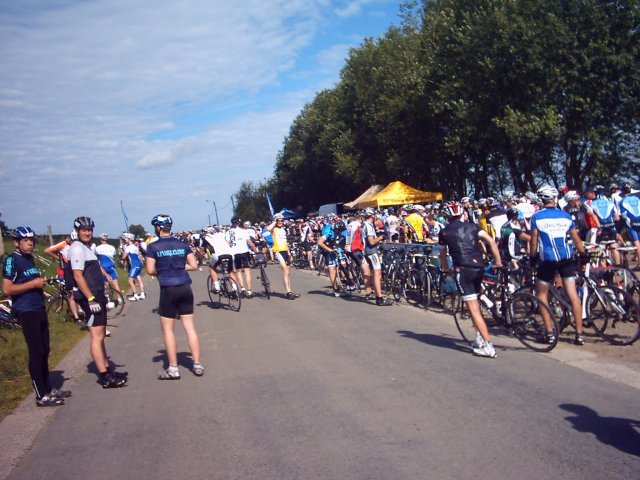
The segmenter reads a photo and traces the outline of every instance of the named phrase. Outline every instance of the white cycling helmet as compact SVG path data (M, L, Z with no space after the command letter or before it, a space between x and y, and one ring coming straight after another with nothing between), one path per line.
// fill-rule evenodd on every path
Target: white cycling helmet
M579 199L580 197L577 191L573 190L569 190L564 196L564 200L567 202L571 202L570 201Z
M550 185L544 185L537 190L537 195L540 200L544 203L557 200L558 195L558 190Z

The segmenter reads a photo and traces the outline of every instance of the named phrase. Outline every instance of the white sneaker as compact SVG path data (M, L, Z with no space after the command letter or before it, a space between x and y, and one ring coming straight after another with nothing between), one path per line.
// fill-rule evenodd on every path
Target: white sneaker
M473 348L476 349L476 348L479 349L481 348L484 341L482 337L478 331L476 334L475 342L474 340L473 344Z
M137 296L139 300L146 299L146 296L144 292L141 292L141 293L137 295Z
M483 343L482 347L478 348L474 348L473 351L475 355L484 357L495 358L497 357L497 354L491 342L483 342Z
M139 299L137 294L135 294L133 295L129 297L128 296L128 300L133 302L134 301L138 301Z
M105 337L110 337L111 335L111 331L107 329L105 331Z

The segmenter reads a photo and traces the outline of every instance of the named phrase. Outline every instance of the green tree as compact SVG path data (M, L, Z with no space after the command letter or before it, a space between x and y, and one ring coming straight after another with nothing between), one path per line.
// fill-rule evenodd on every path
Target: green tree
M136 238L144 238L146 234L146 231L142 225L136 224L131 224L130 226L129 224L128 232L134 234Z
M234 214L243 220L247 220L255 223L266 220L271 217L266 197L267 186L263 184L256 185L251 182L243 182L235 195L236 206Z

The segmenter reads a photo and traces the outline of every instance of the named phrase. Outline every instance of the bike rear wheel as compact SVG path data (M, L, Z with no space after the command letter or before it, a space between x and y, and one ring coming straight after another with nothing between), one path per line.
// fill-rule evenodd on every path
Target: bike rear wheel
M57 295L51 298L47 307L47 314L49 318L55 317L63 321L73 321L73 316L70 307L69 301L66 296Z
M591 325L599 336L609 343L615 345L632 345L640 336L640 308L631 295L626 291L611 285L598 288L598 291L592 290L587 299L587 317L590 321Z
M404 295L407 302L413 305L422 305L425 301L425 292L423 287L423 283L419 272L415 270L411 270L408 275L405 284Z
M229 306L233 311L239 311L241 306L241 297L240 292L234 280L229 277L227 277L222 280L224 283L224 291L226 295L226 299Z
M214 308L218 308L220 306L221 302L221 297L218 293L213 291L213 281L210 275L207 278L207 292L210 300Z
M111 285L105 290L105 294L107 297L107 318L114 318L120 315L124 309L125 303L124 297L121 292L116 291ZM110 305L114 305L110 307Z
M469 309L459 293L450 295L450 313L453 315L456 326L463 340L470 346L475 342L477 330L473 324Z
M260 279L267 299L270 299L271 295L270 287L270 283L267 275L265 267L262 265L260 265Z
M548 306L539 301L537 296L524 292L514 294L508 302L506 310L506 327L510 328L512 335L516 338L526 347L534 351L547 352L552 350L557 344L559 335L557 322ZM551 342L547 341L547 330L541 311L547 312L551 320L553 336Z

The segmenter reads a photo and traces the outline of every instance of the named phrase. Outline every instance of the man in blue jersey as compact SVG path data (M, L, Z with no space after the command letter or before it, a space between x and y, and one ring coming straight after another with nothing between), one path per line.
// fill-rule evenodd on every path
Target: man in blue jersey
M32 254L34 250L35 234L30 227L18 227L12 232L16 249L14 253L8 256L4 265L2 287L4 293L11 296L13 313L22 327L22 331L28 348L28 369L36 396L36 405L40 407L58 406L64 404L64 398L69 397L71 392L53 390L50 383L48 362L50 350L50 342L49 327L43 292L43 288L47 281L36 266Z
M576 262L572 258L574 249L568 241L569 237L581 255L585 253L584 245L577 231L573 220L570 214L557 208L558 191L553 187L545 185L538 190L537 194L544 207L533 215L532 220L531 242L532 262L538 262L536 286L536 296L548 307L548 297L550 285L555 281L556 274L560 275L565 293L570 301L576 326L575 345L584 345L582 310L575 283ZM547 331L547 342L554 343L552 321L546 309L541 309L541 313L545 322Z
M135 236L131 233L125 233L122 237L124 241L124 246L122 255L122 259L128 259L130 267L128 274L128 282L131 289L131 295L128 299L131 301L135 301L142 300L146 298L144 290L144 286L142 280L142 256L138 247L134 242ZM136 293L136 280L140 289L140 293Z
M636 270L640 270L640 197L636 194L626 193L626 191L631 191L631 187L629 184L627 189L625 187L625 195L620 203L621 214L626 223L628 236L630 240L636 248L636 253L638 260L638 264L635 268Z
M120 289L118 280L118 276L114 259L116 252L116 248L108 243L108 235L104 233L99 236L100 243L95 250L102 268L106 274L105 278L111 285L115 291L120 292Z
M615 203L604 195L604 191L601 187L596 189L597 197L591 201L590 205L598 219L600 224L600 230L596 240L599 242L609 242L609 248L611 251L613 262L618 266L621 261L620 254L615 249L619 246L617 242L618 224L621 220Z
M171 232L173 221L169 215L159 214L152 218L152 224L158 239L148 245L145 263L147 271L150 275L157 276L160 287L159 311L161 324L168 360L169 367L159 373L159 380L174 380L181 379L177 361L177 351L174 327L176 317L180 318L186 334L193 362L192 372L197 376L203 376L204 368L200 361L200 342L195 328L194 309L194 299L191 287L192 280L187 272L197 270L198 266L195 256L188 245L184 242L171 236Z

